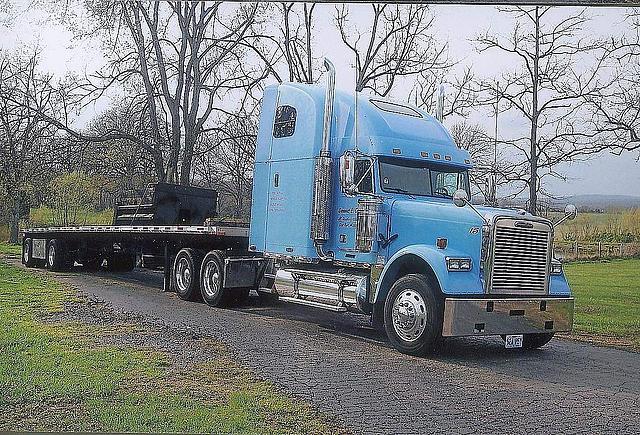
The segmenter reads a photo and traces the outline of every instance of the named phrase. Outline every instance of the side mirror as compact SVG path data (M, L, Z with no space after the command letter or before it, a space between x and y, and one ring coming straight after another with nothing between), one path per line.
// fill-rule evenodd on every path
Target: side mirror
M347 152L340 157L340 181L343 191L351 195L356 189L354 178L355 164L355 157L351 152Z
M463 207L468 203L469 199L465 190L461 189L457 189L453 195L453 200L454 204L458 207Z
M568 204L565 208L564 213L565 211L565 215L558 221L553 224L554 227L558 226L558 225L567 220L572 220L573 218L574 220L577 215L577 210L576 206L572 204Z
M573 204L568 204L565 208L564 212L567 217L568 220L572 220L576 218L577 214L577 209L575 205Z

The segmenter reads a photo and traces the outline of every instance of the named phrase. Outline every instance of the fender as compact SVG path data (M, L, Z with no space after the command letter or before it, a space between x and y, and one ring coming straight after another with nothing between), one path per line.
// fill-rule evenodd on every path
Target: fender
M448 272L446 266L446 257L470 257L469 255L449 248L442 250L430 245L418 244L404 247L395 253L388 261L381 274L372 301L376 304L384 301L389 290L395 281L399 272L416 273L422 273L433 276L443 294L484 294L482 281L480 277L480 268L474 258L471 271L457 272Z

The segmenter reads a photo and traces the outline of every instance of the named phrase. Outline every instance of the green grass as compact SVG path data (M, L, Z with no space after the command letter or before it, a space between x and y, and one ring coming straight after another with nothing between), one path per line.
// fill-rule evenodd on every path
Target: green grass
M235 364L221 345L213 342L204 344L216 357L213 361L184 369L173 368L170 356L156 350L136 348L124 345L101 345L96 337L107 335L113 336L134 330L144 334L139 325L94 326L75 322L43 322L41 317L63 311L65 302L77 297L57 283L46 279L39 274L10 266L0 260L0 430L158 432L271 433L333 433L337 429L308 405L288 398L266 382L258 380L247 370ZM14 251L13 247L1 246L2 251Z
M10 244L6 242L0 242L0 254L21 255L21 245L17 244Z
M640 350L640 260L635 259L627 260L614 260L607 262L596 262L574 263L565 265L565 271L576 300L576 309L574 321L574 330L579 333L618 338Z
M84 210L77 213L75 225L86 225L111 224L113 217L113 209L108 209L103 211ZM41 207L30 209L29 222L24 222L28 226L33 227L55 225L61 225L61 222L57 222L55 210L45 206Z

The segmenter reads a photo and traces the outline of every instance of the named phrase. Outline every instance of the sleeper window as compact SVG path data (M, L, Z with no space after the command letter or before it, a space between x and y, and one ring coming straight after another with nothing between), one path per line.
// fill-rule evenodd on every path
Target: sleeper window
M289 137L293 135L295 131L296 119L296 110L293 106L284 105L277 107L274 123L273 134L274 138L280 138Z

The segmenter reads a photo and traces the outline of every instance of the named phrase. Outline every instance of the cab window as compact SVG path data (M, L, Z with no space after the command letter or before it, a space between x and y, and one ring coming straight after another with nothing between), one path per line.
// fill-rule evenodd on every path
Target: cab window
M354 181L357 187L357 192L362 193L373 193L373 165L371 159L360 159L355 161L354 172Z

